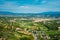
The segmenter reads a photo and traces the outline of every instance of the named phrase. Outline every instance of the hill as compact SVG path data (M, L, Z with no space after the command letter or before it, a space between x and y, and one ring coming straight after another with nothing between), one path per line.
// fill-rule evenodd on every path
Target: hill
M49 12L37 13L15 13L3 11L0 11L0 16L7 16L18 17L60 17L60 12Z

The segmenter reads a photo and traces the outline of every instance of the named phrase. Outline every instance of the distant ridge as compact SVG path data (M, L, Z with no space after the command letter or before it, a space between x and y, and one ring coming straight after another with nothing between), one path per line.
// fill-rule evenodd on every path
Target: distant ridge
M0 15L14 15L14 13L5 11L0 11Z
M48 14L59 14L60 16L60 12L49 12L37 13L15 13L4 11L0 11L0 15L17 15L21 14L21 15L25 14L23 15L27 14L25 15L34 14L38 14L36 15L41 14L45 14L43 15Z
M4 11L0 11L0 16L7 16L5 15L9 16L13 15L11 16L22 17L44 17L42 16L47 17L60 17L60 12L49 12L37 13L15 13Z

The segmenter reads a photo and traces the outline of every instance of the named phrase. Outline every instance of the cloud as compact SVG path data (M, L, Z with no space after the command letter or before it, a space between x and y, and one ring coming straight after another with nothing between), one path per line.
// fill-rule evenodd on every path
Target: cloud
M19 8L23 8L26 9L30 7L28 6L19 6Z
M26 9L24 8L19 8L19 7L15 10L14 11L18 13L38 13L43 12L54 11L59 11L58 8L50 8L44 7L46 8L42 7L38 7L34 6L36 7L32 6L28 6L30 7Z
M3 1L3 4L2 5L0 4L0 11L11 11L11 12L17 12L17 13L38 13L38 12L45 12L45 11L60 11L60 1L57 1L55 0L54 2L53 0L49 0L48 2L47 0L42 0L42 1L36 0L34 1L33 4L35 5L31 5L29 0L29 5L27 5L27 3L25 3L25 5L23 5L23 2L22 3L17 2L17 0L16 1ZM36 3L39 3L40 2L41 3L36 5ZM34 4L34 2L37 2ZM22 1L23 1L23 0Z
M44 0L40 3L46 3L48 1Z
M16 4L15 2L4 2L4 4L2 5L0 5L0 9L12 9L18 6Z

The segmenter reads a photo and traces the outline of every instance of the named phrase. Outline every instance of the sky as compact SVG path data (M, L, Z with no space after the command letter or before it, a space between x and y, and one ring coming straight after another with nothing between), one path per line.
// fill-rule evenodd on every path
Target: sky
M0 0L0 11L7 11L17 13L35 13L48 12L56 12L54 11L60 12L60 0Z

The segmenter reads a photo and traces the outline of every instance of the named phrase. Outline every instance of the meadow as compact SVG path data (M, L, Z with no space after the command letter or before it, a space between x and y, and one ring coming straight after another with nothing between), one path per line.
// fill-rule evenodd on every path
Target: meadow
M13 17L0 17L0 40L60 40L60 19L56 20L51 20L41 21L41 19L42 18L38 18L40 21L39 21L35 18L36 19L27 18Z

